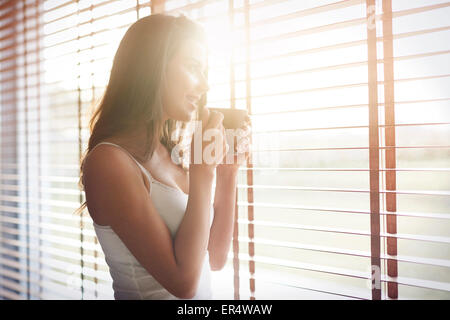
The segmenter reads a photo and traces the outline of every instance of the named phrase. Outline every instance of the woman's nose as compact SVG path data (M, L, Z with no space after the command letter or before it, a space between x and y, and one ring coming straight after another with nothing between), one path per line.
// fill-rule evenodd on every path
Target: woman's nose
M203 86L202 89L202 94L204 94L209 91L210 88L207 81L205 81Z
M199 81L199 90L201 95L205 94L210 88L208 82L208 80L206 76L202 74Z

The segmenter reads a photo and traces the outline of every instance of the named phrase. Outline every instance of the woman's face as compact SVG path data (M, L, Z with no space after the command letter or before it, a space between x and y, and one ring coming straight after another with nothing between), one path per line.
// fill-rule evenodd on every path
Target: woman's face
M180 121L190 121L195 114L200 97L209 89L205 75L206 70L207 52L206 48L201 42L194 40L187 40L182 43L180 48L168 63L166 71L166 85L163 90L162 98L164 115L164 119L172 119Z

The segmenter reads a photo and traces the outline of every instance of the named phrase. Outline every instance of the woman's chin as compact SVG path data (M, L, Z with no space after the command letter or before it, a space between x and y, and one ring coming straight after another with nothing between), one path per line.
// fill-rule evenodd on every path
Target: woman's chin
M195 112L187 111L182 114L179 115L176 120L180 121L187 122L194 120L195 116Z
M194 120L196 115L196 109L188 109L187 112L188 121Z

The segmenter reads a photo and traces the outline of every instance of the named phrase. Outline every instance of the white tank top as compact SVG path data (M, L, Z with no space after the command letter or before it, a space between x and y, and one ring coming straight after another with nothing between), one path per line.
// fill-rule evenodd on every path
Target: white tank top
M103 226L99 225L94 222L93 225L99 242L102 248L113 281L114 299L130 299L134 300L143 299L149 299L166 300L179 299L170 293L161 285L156 280L137 260L110 226ZM100 142L94 148L101 144L109 144L118 147L127 153L138 165L148 179L150 187L150 195L155 206L158 212L166 224L171 233L173 240L184 216L189 196L180 190L162 183L154 179L148 171L126 150L118 145L107 142ZM208 252L205 256L196 295L191 299L195 300L212 299L211 278L211 271L209 263L209 257ZM214 212L211 205L210 218L210 226L211 226Z

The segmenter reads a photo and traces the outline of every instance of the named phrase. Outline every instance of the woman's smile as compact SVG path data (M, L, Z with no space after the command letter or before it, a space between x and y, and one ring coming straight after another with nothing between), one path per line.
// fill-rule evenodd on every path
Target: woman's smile
M192 102L188 100L188 104L190 112L191 111L195 111L197 109L196 105Z
M199 99L193 96L187 96L186 100L187 100L189 107L192 111L196 110L197 108L197 103L199 100Z

